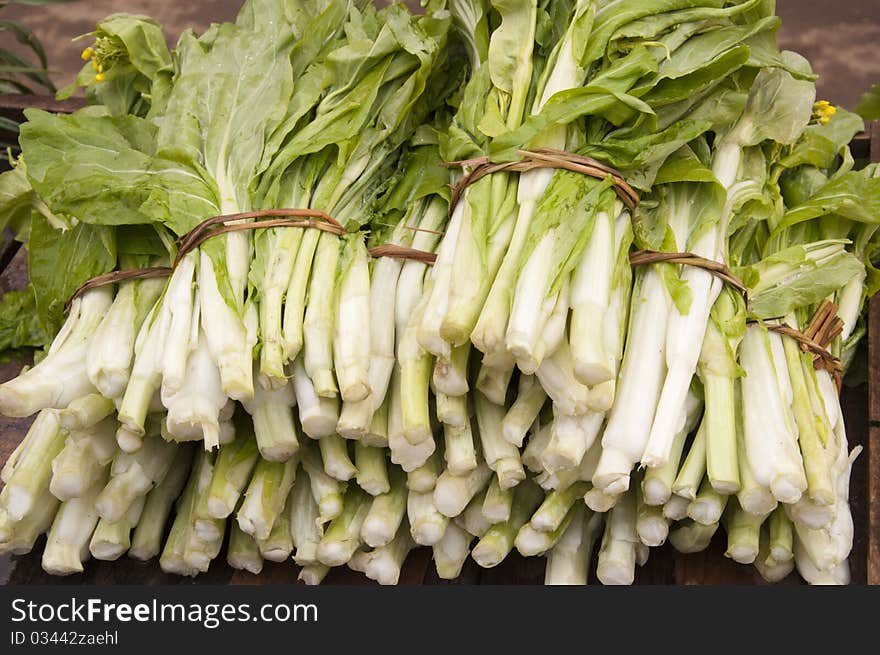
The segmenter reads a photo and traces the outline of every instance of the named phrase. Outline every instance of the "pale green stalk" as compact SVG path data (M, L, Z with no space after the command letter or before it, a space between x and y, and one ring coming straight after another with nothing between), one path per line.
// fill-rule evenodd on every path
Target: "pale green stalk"
M250 421L242 419L239 423L238 433L235 440L220 447L214 465L213 475L208 492L206 502L207 516L220 519L230 516L238 504L241 495L247 486L257 462L260 458L257 441Z
M586 506L596 513L604 513L610 511L618 502L623 494L610 494L596 487L593 487L585 493L584 500Z
M477 457L470 420L466 420L463 427L456 427L444 422L444 458L449 472L454 475L463 475L477 468Z
M132 505L121 520L113 523L100 519L90 540L89 549L92 556L99 560L114 561L128 551L131 545L131 537L133 528L139 523L145 505L146 497L140 497Z
M672 521L679 521L687 518L687 510L692 500L678 495L674 494L663 504L663 516Z
M477 420L483 454L487 464L496 473L501 487L507 489L515 486L525 479L525 472L523 468L518 449L503 438L502 425L504 413L504 408L491 402L480 392L475 392L474 397Z
M285 361L293 361L297 359L303 345L303 327L306 296L314 255L322 231L315 229L305 229L296 257L284 298L283 331L283 357Z
M687 514L693 520L704 525L710 525L716 523L720 520L725 507L727 503L728 496L721 495L715 489L707 476L702 482L696 495L690 503L688 507Z
M382 585L397 585L403 564L408 554L415 546L405 521L400 527L394 539L387 544L379 547L369 553L369 557L364 568L364 572L366 576Z
M323 523L320 518L318 504L313 495L310 480L309 474L304 470L299 472L293 486L288 504L290 533L294 550L293 559L300 566L317 563L317 546L323 535Z
M753 564L763 579L768 582L773 583L779 582L787 577L794 569L795 564L792 553L789 553L788 559L780 560L773 559L771 548L769 544L770 539L766 527L762 527L760 541L759 552Z
M390 490L390 485L388 477L386 453L384 449L367 446L359 442L355 442L355 463L357 470L356 484L372 496L377 496Z
M482 505L482 514L491 524L500 523L509 520L512 511L514 494L515 488L505 488L500 485L497 476L490 479Z
M630 491L622 496L609 513L598 558L597 577L605 585L629 585L633 584L637 554L637 547L640 543L636 528L637 512L635 491Z
M705 526L694 522L681 523L669 533L669 541L678 552L687 554L700 552L708 548L711 540L718 528L719 524L714 524L709 526Z
M463 429L469 426L467 399L467 395L457 396L450 396L440 392L435 392L435 398L437 419L446 426Z
M106 473L96 484L80 497L63 502L58 509L49 531L42 558L42 568L52 575L66 575L83 572L83 564L89 557L89 543L99 519L95 506L96 498L106 480Z
M491 366L483 361L478 371L476 385L476 389L494 404L502 406L506 405L506 398L509 385L515 366L512 362L506 366Z
M518 390L516 399L505 415L502 424L502 430L505 440L518 447L522 447L523 441L529 429L536 419L547 398L547 394L535 376L522 375L519 380Z
M502 522L492 525L472 550L472 557L477 564L484 568L491 568L501 563L513 548L516 537L520 530L527 522L542 500L542 493L539 487L530 481L524 481L516 487L509 518Z
M299 462L295 456L286 462L271 462L262 459L258 461L240 508L237 514L237 521L242 530L260 540L267 539L275 522L281 513L290 490L294 482Z
M292 511L292 502L293 492L292 489L285 503L284 508L274 523L267 539L257 541L260 553L264 559L275 562L284 562L289 559L294 548L292 537L290 518Z
M407 485L408 489L422 493L432 492L435 487L442 470L442 458L439 452L435 450L422 465L412 470L407 472Z
M314 439L318 439L334 433L339 419L339 406L337 398L328 398L319 396L303 364L302 358L296 358L293 367L293 384L300 423L305 434Z
M388 426L389 394L386 394L386 398L378 408L373 412L370 425L367 431L357 439L364 445L372 447L383 448L388 447Z
M585 482L576 482L564 488L552 491L548 494L530 519L530 524L533 529L542 532L553 532L557 531L570 510L577 502L582 500L584 495L589 490L589 484Z
M285 461L294 455L299 449L299 442L292 409L295 402L294 386L287 380L284 384L269 391L260 385L256 385L253 399L243 402L245 409L252 418L254 431L260 454L263 458L273 461Z
M389 474L390 487L388 491L377 496L373 499L361 530L361 537L368 546L375 548L382 546L390 542L398 531L406 512L408 492L404 475L397 467L393 467Z
M737 420L737 438L738 458L741 487L737 495L737 499L741 507L752 514L765 516L769 514L777 507L778 503L771 493L769 488L760 484L756 479L749 462L747 454L743 424L743 420ZM737 417L742 418L742 400L738 383L736 389Z
M390 385L390 396L388 410L387 434L392 463L399 465L405 471L409 472L424 464L434 452L436 447L433 437L428 438L414 446L404 435L403 420L403 392L401 386L401 376L399 370L394 370Z
M470 546L473 536L454 522L450 522L441 540L432 546L433 558L438 577L442 579L451 580L458 577L470 552Z
M140 519L135 527L128 553L130 557L143 561L151 559L160 553L166 524L173 505L183 490L190 472L192 456L192 448L181 448L162 481L149 492Z
M158 436L149 435L144 438L142 447L134 453L120 452L115 458L110 470L110 478L106 485L100 492L95 502L100 517L112 522L120 520L137 498L145 495L165 477L180 449L176 442L167 442Z
M650 505L646 503L640 484L634 490L636 494L637 506L636 530L641 543L650 547L660 546L666 541L669 531L669 521L663 514L663 508L659 505Z
M326 576L330 569L328 566L318 563L312 564L303 567L298 575L298 579L307 585L318 585Z
M775 561L779 563L791 561L793 557L793 526L786 513L783 508L777 508L768 518L767 522L768 528L768 543L769 551L768 555Z
M449 470L443 471L437 480L433 493L434 503L438 511L445 516L452 518L460 515L468 504L476 494L487 486L493 473L486 464L482 463L477 468L463 475L452 474Z
M542 454L542 462L546 471L553 473L577 467L598 436L604 421L604 414L590 412L577 416L570 416L562 414L554 410L554 420L552 424L550 440Z
M410 526L410 531L415 542L420 545L430 546L438 542L442 537L449 523L449 518L440 513L434 503L433 492L420 492L409 490L407 498L407 516Z
M350 260L340 276L336 291L336 307L333 340L333 362L340 395L344 402L353 403L365 400L372 392L370 384L371 346L370 329L370 274L366 247L359 234L347 239L343 248L351 249ZM306 310L307 318L314 303L310 303ZM324 296L309 296L313 298Z
M326 523L340 515L343 510L343 496L347 485L326 474L318 453L312 448L306 448L301 451L303 469L308 473L312 494L318 505L321 523Z
M44 490L49 488L52 471L52 461L64 449L65 439L65 432L60 429L57 412L53 410L44 410L39 413L29 429L25 439L26 446L17 455L14 468L6 480L7 498L6 509L10 517L15 521L20 520L33 510L36 502Z
M62 428L69 430L81 430L89 428L115 412L115 406L113 400L96 393L92 393L74 400L64 409L58 413L59 422Z
M361 543L360 534L371 504L371 497L354 485L350 485L346 491L342 513L331 521L317 547L317 557L318 561L328 566L339 566L349 561Z
M357 470L348 453L347 441L337 434L331 434L318 440L323 466L326 473L337 480L344 481L350 480L356 476Z
M483 515L482 509L488 489L480 492L473 498L459 517L454 520L469 533L478 538L483 536L488 530L493 523Z
M334 398L339 394L334 374L333 347L332 343L335 325L333 312L336 296L336 276L341 244L339 238L327 232L321 232L314 258L309 286L308 298L321 298L322 302L311 302L306 305L303 326L304 355L303 364L318 397Z
M50 491L61 501L81 495L94 484L96 479L104 473L117 452L116 429L117 424L114 417L108 417L86 431L70 432L65 446L52 462L52 478L49 485Z
M543 471L542 455L550 440L552 431L552 422L536 430L533 430L522 453L522 463L533 473L537 474Z
M31 552L38 538L50 529L60 505L60 501L56 498L46 488L43 492L34 509L19 521L12 521L5 509L5 502L0 502L0 553L18 555ZM0 492L0 501L4 500L2 492Z
M263 567L263 558L256 540L250 535L242 531L234 520L230 525L230 533L226 559L229 566L237 570L245 570L255 575L259 574Z
M707 424L704 418L692 441L687 455L672 486L673 493L691 500L695 498L706 472L706 428Z
M764 516L756 516L747 512L741 508L737 502L732 502L726 514L724 523L727 534L727 545L726 556L741 564L749 564L754 562L759 550L761 526L764 520Z
M544 581L544 585L586 585L593 550L603 523L604 515L590 512L581 506L574 507L575 513L558 542L548 553Z

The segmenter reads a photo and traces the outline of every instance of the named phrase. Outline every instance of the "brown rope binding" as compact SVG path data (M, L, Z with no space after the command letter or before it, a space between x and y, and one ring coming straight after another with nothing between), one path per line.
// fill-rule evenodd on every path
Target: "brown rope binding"
M436 254L429 252L407 247L391 244L387 244L370 248L369 253L373 258L382 257L387 257L399 259L406 259L418 261L426 264L433 265L436 260Z
M170 267L152 267L114 271L91 278L78 287L68 301L67 306L88 290L128 280L164 277L170 276L185 256L210 238L233 232L280 227L293 227L318 229L341 236L347 233L339 222L324 211L309 209L271 209L266 210L214 216L202 221L180 238L178 252ZM433 265L436 258L434 253L399 246L387 245L370 249L371 256L412 259ZM249 223L237 223L233 221L259 219Z
M766 328L771 331L788 336L796 340L803 352L812 354L814 369L828 371L834 379L838 389L841 389L843 369L841 360L830 352L828 348L835 338L841 334L844 327L843 321L837 314L839 306L828 300L824 300L820 305L806 329L802 332L789 326L781 324L767 324Z
M493 163L487 156L466 160L442 163L441 166L472 168L472 170L451 186L450 212L452 212L467 187L485 176L501 171L524 172L542 168L553 168L567 170L599 179L603 179L610 175L613 179L615 191L627 207L632 210L639 204L639 197L635 190L629 185L619 171L593 158L559 150L546 148L533 150L519 150L520 160L511 162Z
M701 257L692 253L685 252L671 253L648 250L639 250L630 254L629 258L631 266L638 266L655 263L669 263L686 265L700 268L717 277L740 293L747 300L747 288L744 284L724 263Z

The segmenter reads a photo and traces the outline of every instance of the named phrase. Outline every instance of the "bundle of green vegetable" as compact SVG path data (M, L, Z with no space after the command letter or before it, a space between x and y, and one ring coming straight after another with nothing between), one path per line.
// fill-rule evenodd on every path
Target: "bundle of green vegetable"
M187 32L170 52L155 22L119 14L100 24L77 83L87 87L90 106L66 118L32 111L21 131L22 160L0 179L0 212L28 245L31 288L3 301L21 318L11 344L52 341L34 366L0 387L0 413L37 419L2 471L0 548L25 553L47 532L42 565L53 574L81 571L86 558L157 557L163 570L195 576L219 556L228 529L228 564L257 573L268 560L295 560L306 583L319 583L333 566L347 565L384 584L395 583L411 548L430 545L440 578L456 578L469 555L484 568L497 565L512 551L547 558L547 584L585 584L597 540L597 577L605 584L630 584L652 548L669 541L683 553L703 549L723 524L730 557L774 581L796 569L809 583L846 583L853 528L848 502L850 454L836 384L857 355L865 299L876 291L880 169L856 169L847 145L862 125L856 116L815 101L814 78L805 59L776 49L773 3L762 0L458 0L427 2L425 16L350 0L249 0L234 24L215 25L200 37ZM169 277L139 277L75 293L84 281L110 271L146 268ZM650 256L631 267L633 249ZM597 160L590 176L575 165Z

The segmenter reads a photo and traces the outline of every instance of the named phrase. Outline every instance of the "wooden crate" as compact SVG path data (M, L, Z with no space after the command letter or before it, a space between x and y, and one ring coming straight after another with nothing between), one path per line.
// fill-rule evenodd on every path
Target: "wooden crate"
M865 450L854 465L851 483L851 503L855 528L855 536L850 562L853 583L880 584L880 297L871 302L869 313L868 352L870 381L867 385L845 389L843 393L844 414L850 446L862 445ZM0 583L29 584L289 584L297 582L298 567L291 562L280 564L266 562L260 575L234 570L226 564L223 554L213 563L209 572L193 580L162 573L156 560L144 564L124 557L115 562L89 561L82 574L61 578L49 576L39 566L42 547L39 543L34 552L24 556L0 556ZM636 584L765 584L752 566L739 565L724 557L726 535L720 529L709 548L701 553L682 555L667 545L653 549L646 565L637 569ZM459 579L451 582L438 579L432 563L430 548L419 548L410 554L400 578L400 584L541 584L543 580L544 558L522 558L515 551L494 569L481 569L469 558ZM7 238L0 255L0 292L27 285L26 254ZM10 419L0 416L0 462L4 462L26 431L31 419ZM880 123L873 123L867 133L856 137L851 148L856 158L880 161ZM324 584L374 584L363 576L344 567L336 567L328 576ZM17 117L24 106L35 106L12 95L13 103L0 94L0 115ZM0 383L15 376L26 361L0 363ZM49 99L42 98L37 105L48 110L69 111L76 105L56 105ZM800 578L793 573L782 584L800 584Z

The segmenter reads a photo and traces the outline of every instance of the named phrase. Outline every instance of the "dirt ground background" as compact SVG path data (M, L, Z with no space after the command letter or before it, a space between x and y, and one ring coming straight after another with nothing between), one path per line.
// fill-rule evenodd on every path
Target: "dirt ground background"
M853 107L864 90L880 79L880 0L852 0L832 2L825 0L778 0L777 10L783 21L779 37L782 48L798 51L809 58L819 76L818 96L849 108ZM143 13L154 17L164 25L169 41L175 42L181 31L189 27L200 33L212 22L234 19L242 0L81 0L68 4L45 6L10 5L0 11L0 18L20 20L32 28L45 45L56 84L61 88L73 78L81 63L78 57L83 45L70 42L73 37L90 31L99 19L113 12ZM409 5L418 6L417 0L410 0ZM0 39L10 38L0 32Z

